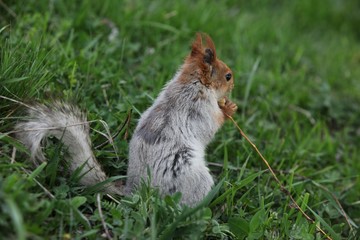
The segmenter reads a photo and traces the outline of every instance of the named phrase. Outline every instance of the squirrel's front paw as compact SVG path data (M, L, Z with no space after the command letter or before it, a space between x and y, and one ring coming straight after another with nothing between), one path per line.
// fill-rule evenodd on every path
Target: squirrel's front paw
M231 101L226 97L222 99L218 102L220 108L221 108L225 115L231 116L236 112L237 108L238 108L236 104Z

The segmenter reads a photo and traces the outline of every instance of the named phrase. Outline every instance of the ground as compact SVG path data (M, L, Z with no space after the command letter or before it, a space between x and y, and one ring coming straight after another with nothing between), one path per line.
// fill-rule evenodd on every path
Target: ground
M325 239L315 226L319 226L331 239L358 239L360 219L360 163L359 158L360 136L360 5L356 0L290 1L145 1L136 0L110 1L0 1L0 171L0 234L10 239L88 238L161 239L178 238L201 239ZM149 107L166 82L172 77L188 53L190 44L198 31L208 33L216 44L218 56L232 68L235 79L235 88L230 97L239 107L234 119L268 160L281 182L301 207L315 222L308 221L297 209L280 187L258 155L230 121L225 124L207 150L209 166L218 184L210 195L196 209L178 206L179 195L161 199L155 190L148 187L146 183L131 197L123 198L104 196L95 188L85 189L79 185L77 174L70 176L63 168L61 145L53 140L46 150L48 163L35 168L29 162L25 149L8 134L19 115L18 104L6 98L20 102L43 101L56 98L75 103L87 112L90 120L98 120L92 124L91 135L96 155L109 175L121 180L126 173L128 142L141 112ZM115 143L96 148L107 139L96 131L114 134L125 121L128 115L132 119L115 139Z

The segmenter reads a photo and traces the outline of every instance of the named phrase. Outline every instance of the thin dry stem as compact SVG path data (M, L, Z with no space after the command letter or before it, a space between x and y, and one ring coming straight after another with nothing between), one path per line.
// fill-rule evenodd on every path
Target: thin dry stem
M271 167L268 162L258 149L256 146L247 136L241 129L236 122L232 117L226 114L227 117L232 121L239 131L242 137L244 137L250 144L258 154L263 161L264 162L271 173L273 177L279 186L282 192L283 192L290 198L294 205L297 210L301 212L304 217L309 221L315 224L316 227L327 239L332 240L332 239L325 231L320 228L311 217L306 214L296 202L289 191L284 187Z
M13 10L9 7L1 0L0 1L0 6L2 6L12 17L16 18L17 16Z
M21 132L27 132L43 130L50 130L66 128L75 126L82 125L89 123L96 122L96 120L92 120L94 121L78 122L80 123L71 124L63 126L54 127L38 128L28 129L22 130L18 130L10 131L2 134L8 135Z
M127 140L129 133L129 126L131 119L132 109L130 109L130 110L127 117L126 124L127 127L125 132L124 137L124 138L122 139Z
M15 161L16 153L16 149L14 146L13 149L11 159L11 163L12 165Z
M120 204L120 202L114 198L111 194L106 194L107 198L108 197L117 204Z
M353 230L353 226L350 221L352 221L351 220L345 211L337 197L336 197L334 193L332 193L329 189L313 180L310 178L302 175L296 174L293 175L303 180L307 180L309 181L313 184L318 187L322 190L328 193L334 200L338 206L340 210L340 212L345 219L350 229ZM224 164L220 163L212 162L208 162L208 165L211 166L222 168L224 167ZM273 169L273 170L275 173L286 174L291 174L291 172L282 170ZM229 165L228 168L232 170L241 170L241 167L237 167Z
M31 109L35 111L37 111L37 109L29 105L17 100L10 98L9 98L5 96L0 95L0 98L16 103Z
M130 110L125 121L124 122L114 135L113 134L111 138L114 139L119 135L126 125L128 125L130 121L131 117L132 110ZM100 148L104 146L110 142L108 138L106 141L95 147L95 149L96 149Z
M110 129L107 123L106 122L102 120L98 120L103 126L106 131L107 134L101 133L103 132L95 131L101 134L106 137L113 148L114 152L116 156L117 160L119 160L118 151L118 150L115 144L114 143L110 130Z
M105 233L107 239L112 239L112 238L106 225L102 211L101 206L100 198L100 194L98 192L97 197L97 205L99 213L100 218L104 229Z
M33 179L38 186L43 189L46 194L52 199L55 199L55 196L47 189L35 178L33 178ZM22 170L29 175L31 174L28 170L22 167L21 168Z
M342 206L340 202L337 198L334 193L333 193L328 189L324 186L312 180L311 181L312 183L323 190L324 191L328 193L334 200L337 204L340 209L340 210L342 214L349 226L351 230L353 230L352 223L351 225L350 220L348 216Z

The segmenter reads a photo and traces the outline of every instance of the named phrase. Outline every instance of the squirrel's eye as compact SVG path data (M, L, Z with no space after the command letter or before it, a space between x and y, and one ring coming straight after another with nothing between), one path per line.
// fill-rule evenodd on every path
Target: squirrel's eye
M232 74L231 73L227 73L225 76L226 80L228 81L232 78Z

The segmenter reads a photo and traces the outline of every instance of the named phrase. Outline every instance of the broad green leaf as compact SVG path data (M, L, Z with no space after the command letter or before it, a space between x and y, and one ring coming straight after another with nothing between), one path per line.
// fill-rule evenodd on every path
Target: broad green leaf
M238 239L243 239L247 236L248 236L250 230L249 227L249 223L244 219L240 217L231 217L230 219L229 217L228 223L230 230Z

